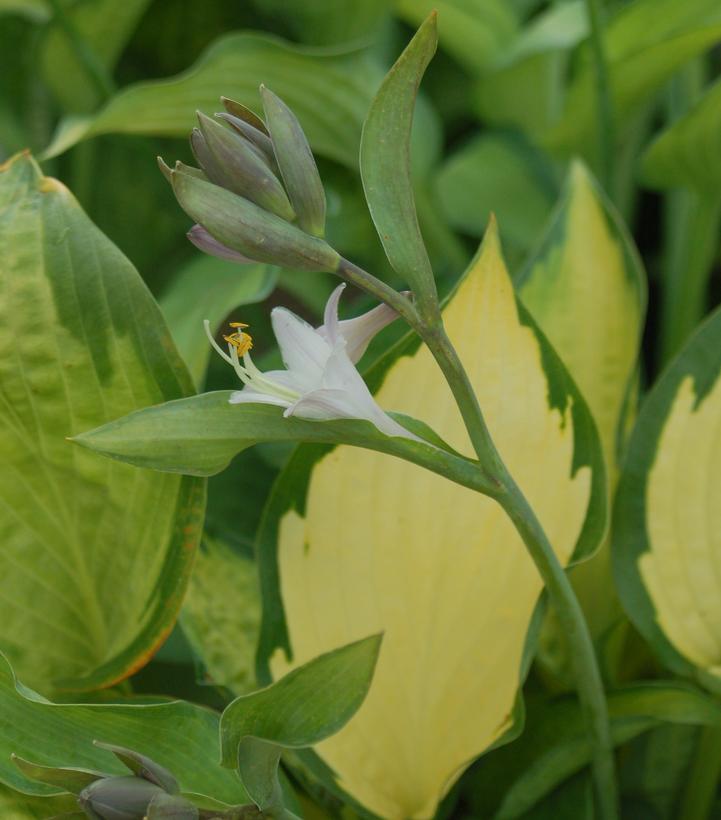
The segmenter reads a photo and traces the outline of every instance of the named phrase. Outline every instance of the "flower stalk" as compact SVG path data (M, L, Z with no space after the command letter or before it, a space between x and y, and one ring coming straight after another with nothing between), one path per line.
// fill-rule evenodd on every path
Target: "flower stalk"
M417 313L412 303L372 275L343 259L337 273L393 307L423 339L441 369L457 403L481 469L497 481L501 491L491 494L513 522L541 576L568 640L574 664L577 691L593 747L592 768L598 813L601 820L615 820L618 816L618 803L612 743L604 687L590 633L584 615L572 586L549 541L541 524L523 493L513 479L495 446L473 388L464 367L444 329L440 309L430 327Z

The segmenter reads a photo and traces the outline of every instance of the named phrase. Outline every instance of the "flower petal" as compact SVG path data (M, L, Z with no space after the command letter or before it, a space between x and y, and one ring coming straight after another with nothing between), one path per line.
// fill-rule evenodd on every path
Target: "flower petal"
M239 391L234 391L229 398L229 404L254 403L268 404L288 408L292 404L288 401L272 395L244 388Z
M349 320L338 321L338 305L345 283L334 290L326 305L323 325L316 330L327 340L331 346L335 346L341 340L345 342L347 355L353 363L358 362L365 352L372 338L381 330L397 318L398 314L386 304L381 304L362 315Z
M371 398L371 404L366 407L361 407L354 403L352 395L346 391L338 389L321 388L305 395L287 409L284 413L285 417L294 416L316 421L344 419L359 419L369 421L381 432L389 436L405 437L417 440L417 436L408 431L381 410Z
M271 314L273 330L279 345L283 361L286 367L304 386L304 391L319 387L324 367L331 353L331 347L323 337L309 324L285 308L274 308Z
M253 264L254 260L248 258L217 241L202 225L196 224L191 227L186 236L194 246L205 253L215 257L241 264Z

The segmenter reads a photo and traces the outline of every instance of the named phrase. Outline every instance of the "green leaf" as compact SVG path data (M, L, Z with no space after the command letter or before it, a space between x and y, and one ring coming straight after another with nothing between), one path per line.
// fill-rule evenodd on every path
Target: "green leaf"
M62 791L76 795L92 783L106 776L103 772L75 768L44 766L26 760L13 753L10 757L26 778L46 784Z
M65 795L54 797L36 797L22 794L0 783L0 816L5 820L45 820L49 817L59 815L65 820L66 812L68 820L73 816L71 812L78 811L78 805L74 797L70 795ZM78 812L77 817L81 819L85 816Z
M228 34L213 43L193 67L177 77L132 85L119 92L95 116L65 120L46 153L47 157L56 156L81 140L105 133L140 134L185 137L194 123L196 110L214 111L220 108L219 95L224 95L255 109L259 106L258 87L262 81L282 98L298 117L315 151L350 167L356 167L361 124L375 88L380 80L380 71L362 51L339 53L293 46L268 35L249 33Z
M536 241L553 205L555 190L552 175L543 158L519 140L491 132L474 138L448 157L439 169L435 182L441 207L451 225L456 229L475 237L482 237L492 212L497 216L502 237L514 245L526 249Z
M552 700L545 696L534 701L529 700L526 726L523 734L517 741L493 752L470 778L476 816L491 817L495 820L509 820L523 816L560 785L590 764L592 755L581 710L575 698L568 697ZM639 683L607 693L612 739L615 746L619 746L657 726L668 724L721 726L721 707L717 701L694 687L675 682L654 681L647 683Z
M157 476L90 458L64 439L138 407L190 394L193 387L153 300L134 268L90 221L67 190L58 181L43 177L30 156L20 155L0 170L0 255L5 290L0 309L0 397L0 453L4 466L0 482L2 549L0 556L2 646L29 683L36 687L96 688L120 679L145 663L169 632L179 610L200 532L204 503L204 483L194 480Z
M721 143L721 79L712 84L690 111L663 131L647 150L644 156L642 170L645 183L655 188L691 187L697 190L717 195L721 182L721 153L718 148Z
M621 7L608 24L606 32L606 48L616 121L622 125L638 107L644 105L661 86L680 66L708 49L721 39L721 17L717 0L689 0L681 4L673 0L639 0ZM582 56L580 67L570 86L561 119L541 137L546 146L568 153L575 151L590 159L595 155L596 145L595 134L596 124L595 69L587 47Z
M50 8L48 4L45 0L0 0L0 15L19 15L27 18L35 22L40 23L47 21L50 16Z
M257 566L254 561L235 552L221 541L206 536L198 554L181 615L182 628L194 650L203 663L212 683L224 686L237 695L244 694L255 688L255 673L254 666L260 622L260 598ZM242 504L244 500L240 495L235 501ZM239 510L236 517L242 517Z
M276 268L260 264L239 265L204 255L199 255L180 270L162 296L160 304L174 340L197 385L202 384L211 351L203 326L204 319L209 319L211 329L216 330L234 308L263 301L273 290L277 280L278 272Z
M83 41L101 70L110 74L139 21L149 4L149 0L127 0L120 4L110 0L94 0L94 2L76 3L65 10L68 22ZM93 81L78 55L64 28L54 21L48 28L40 48L40 65L44 80L65 112L91 112L102 100L102 92Z
M414 290L421 304L435 300L435 284L430 262L420 231L414 200L410 161L410 139L415 101L422 76L436 49L437 41L436 17L433 13L422 25L387 75L375 97L363 127L360 152L361 175L368 207L389 261L393 267Z
M239 774L248 792L261 809L271 805L276 798L278 762L282 749L299 749L314 745L333 735L347 723L359 709L368 692L381 645L381 635L376 635L350 644L320 656L289 673L282 679L264 689L238 698L225 709L221 719L221 763L228 767L238 766Z
M312 421L293 416L285 419L281 408L265 404L229 404L230 391L218 391L139 410L101 427L74 437L76 444L121 461L158 470L189 475L210 476L224 469L236 454L255 444L263 442L294 442L345 443L394 455L442 473L450 470L474 487L489 486L470 461L443 447L436 434L417 420L397 415L397 420L427 440L421 441L383 435L371 422L363 420Z
M559 116L565 91L567 67L571 50L587 35L588 27L586 18L585 3L573 1L556 4L538 14L498 56L493 66L472 87L472 108L483 122L504 126L513 126L530 134L538 133L553 124Z
M295 38L307 44L337 46L341 43L364 40L376 34L378 29L388 16L392 4L391 0L315 0L253 0L255 6L269 15L274 26L280 26Z
M48 785L26 777L10 758L11 754L49 766L70 767L127 776L127 770L114 755L94 745L96 739L134 749L169 769L177 778L183 793L202 795L233 806L247 801L247 797L235 776L217 763L219 716L210 710L181 701L149 705L119 704L57 704L51 703L15 681L11 668L0 654L0 782L29 795L52 795L64 791L64 787Z
M482 73L500 57L512 41L517 27L516 15L503 0L396 0L396 13L413 26L418 26L434 11L438 12L440 46L456 59L466 70L475 75Z
M717 570L721 545L717 536L721 525L721 483L718 479L718 466L721 461L721 438L718 434L721 417L721 309L704 322L667 369L644 402L628 448L616 501L613 550L614 572L619 593L628 615L665 664L680 674L692 675L714 691L721 691L721 585Z
M302 759L332 792L381 817L433 817L436 807L469 762L495 745L508 742L523 724L519 690L535 648L534 616L543 586L514 527L495 502L404 462L343 445L299 448L282 473L269 500L257 538L263 601L263 617L258 672L261 681L275 679L320 653L375 630L384 632L384 645L368 698L355 720ZM563 565L594 550L605 532L605 480L598 441L586 405L547 342L518 303L493 229L443 310L444 323L464 363L501 454L538 513ZM421 417L464 455L473 452L452 396L428 349L409 335L367 373L378 403ZM510 404L509 395L524 399Z

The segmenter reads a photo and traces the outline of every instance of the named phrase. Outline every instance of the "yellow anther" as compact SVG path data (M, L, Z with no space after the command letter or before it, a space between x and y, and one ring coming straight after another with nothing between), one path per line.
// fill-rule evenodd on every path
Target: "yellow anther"
M242 356L253 347L252 337L241 330L238 330L232 334L223 336L226 342L236 348L238 356ZM230 328L244 328L249 326L240 322L234 322L230 323Z

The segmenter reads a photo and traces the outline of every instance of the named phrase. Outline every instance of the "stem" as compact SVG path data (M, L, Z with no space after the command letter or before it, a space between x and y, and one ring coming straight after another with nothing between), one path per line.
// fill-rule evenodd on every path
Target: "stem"
M535 514L511 476L507 474L508 494L498 500L520 534L543 580L568 643L573 661L576 686L580 703L593 743L592 770L598 815L603 820L614 820L618 815L613 749L603 684L591 636L581 607L571 584Z
M467 373L444 329L440 309L434 321L428 324L421 320L411 302L384 283L346 260L342 260L338 270L340 275L393 307L424 340L442 371L457 403L483 473L496 479L496 491L485 493L495 498L514 523L540 573L566 635L574 663L578 695L592 741L593 753L592 767L598 811L600 820L617 820L617 797L612 744L604 689L588 626L572 586L532 508L508 471L494 444ZM448 477L455 480L452 469Z
M65 11L60 0L46 0L53 13L53 18L57 24L63 31L75 55L98 92L103 101L110 97L115 92L115 87L104 66L96 54L83 37Z
M595 66L595 73L598 119L598 136L601 176L606 190L613 199L612 190L614 176L614 158L615 142L613 108L606 52L604 40L604 30L602 0L585 0L591 31L590 37Z
M701 728L696 753L690 769L679 814L679 820L709 820L721 773L721 729L709 726Z

